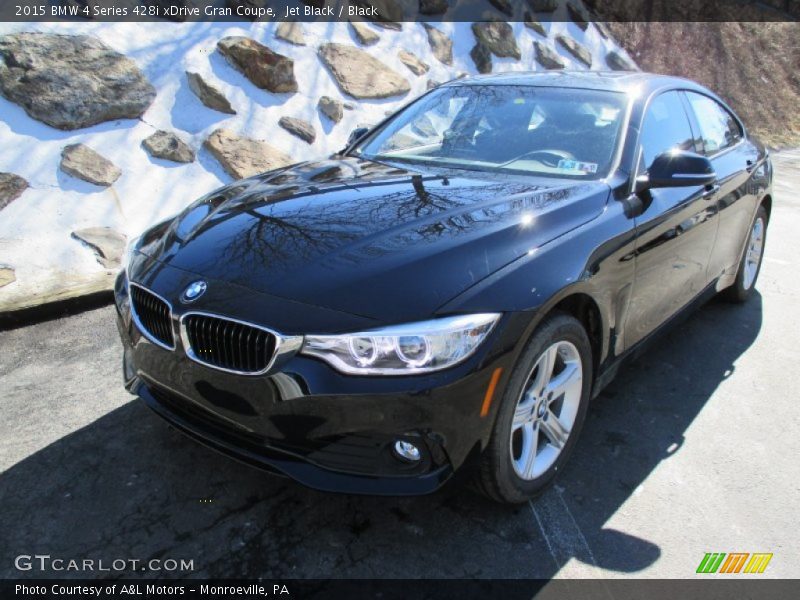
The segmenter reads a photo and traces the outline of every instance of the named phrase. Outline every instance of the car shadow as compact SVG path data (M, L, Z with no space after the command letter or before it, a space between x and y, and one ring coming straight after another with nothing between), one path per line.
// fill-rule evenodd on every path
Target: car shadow
M96 420L26 457L0 475L0 529L6 542L0 549L0 577L210 577L551 578L571 559L621 573L634 573L653 564L661 555L660 547L647 540L606 527L609 520L661 464L681 452L685 433L721 382L734 375L736 361L754 342L762 325L761 297L757 295L744 307L712 301L655 341L651 349L620 372L618 378L595 400L575 454L553 488L532 504L510 507L493 504L456 481L430 497L386 498L323 494L253 469L216 454L173 431L135 399L127 402ZM17 571L13 562L20 554L96 560L169 558L193 560L192 569L154 572ZM118 349L108 349L109 361L119 361Z

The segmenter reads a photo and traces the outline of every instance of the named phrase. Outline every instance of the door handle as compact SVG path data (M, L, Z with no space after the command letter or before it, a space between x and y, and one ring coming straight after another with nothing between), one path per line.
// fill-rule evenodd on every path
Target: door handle
M752 160L748 159L746 162L747 166L746 165L746 170L749 174L750 173L755 169L757 165L757 161Z
M717 193L720 189L720 185L716 183L706 187L701 197L706 200L709 200L715 197Z

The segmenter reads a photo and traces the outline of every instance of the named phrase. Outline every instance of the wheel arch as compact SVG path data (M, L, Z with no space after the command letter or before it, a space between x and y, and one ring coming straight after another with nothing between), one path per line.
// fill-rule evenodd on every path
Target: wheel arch
M517 353L521 353L527 342L543 322L551 315L560 313L572 316L583 326L589 339L592 353L592 375L593 381L597 379L602 364L609 353L612 324L609 314L601 308L601 304L589 290L571 287L562 290L551 297L549 301L535 310L535 314L521 338L522 342Z
M773 200L771 194L766 194L760 201L760 205L765 207L766 212L767 216L768 223L771 217L772 205Z
M593 378L596 378L601 359L605 346L605 335L602 315L598 304L590 295L582 292L574 292L560 299L550 310L548 314L559 312L567 314L579 321L584 328L589 338L592 354L592 368Z

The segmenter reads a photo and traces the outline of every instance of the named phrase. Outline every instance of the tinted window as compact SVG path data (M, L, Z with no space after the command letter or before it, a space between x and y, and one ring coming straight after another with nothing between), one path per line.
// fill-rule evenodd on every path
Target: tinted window
M644 120L640 142L642 149L642 158L644 167L649 168L656 156L670 150L676 149L694 151L693 137L689 122L680 97L676 91L664 93L653 99L649 106Z
M690 103L700 127L700 132L704 145L706 154L713 154L733 145L741 139L742 132L738 123L728 111L713 99L696 93L687 93Z

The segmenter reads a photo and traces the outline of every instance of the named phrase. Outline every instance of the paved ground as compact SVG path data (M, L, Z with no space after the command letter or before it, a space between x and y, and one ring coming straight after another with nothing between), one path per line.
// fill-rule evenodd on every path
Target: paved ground
M534 504L504 509L455 484L430 497L403 500L325 495L242 466L201 447L174 432L122 389L119 370L120 353L111 307L0 334L0 577L18 576L12 561L19 554L44 554L66 558L189 558L201 576L329 577L543 577L610 576L691 577L704 552L774 552L765 576L800 577L796 527L800 519L800 411L798 407L800 266L800 152L779 156L777 195L758 295L747 307L714 302L704 307L623 373L595 403L573 460L555 487Z

